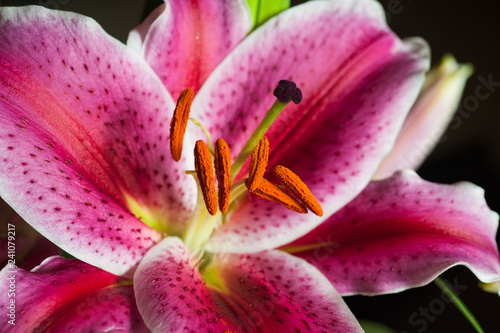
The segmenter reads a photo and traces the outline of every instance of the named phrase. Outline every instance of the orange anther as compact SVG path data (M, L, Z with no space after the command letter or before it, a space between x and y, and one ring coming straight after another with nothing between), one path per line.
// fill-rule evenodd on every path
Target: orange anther
M171 121L170 128L170 148L172 156L175 161L179 161L181 157L182 152L183 140L186 129L190 111L192 101L194 96L194 92L190 88L183 90L178 99L176 107Z
M267 165L268 161L269 151L269 143L268 139L264 135L261 139L251 154L251 158L249 174L248 178L245 183L247 187L250 191L254 191L258 188L266 170Z
M218 183L218 191L219 207L220 211L224 214L228 211L230 198L231 186L231 161L229 148L226 142L221 138L216 141L215 146L214 155L215 171Z
M251 192L264 199L268 200L282 204L288 208L295 211L299 213L307 213L307 208L294 198L274 184L263 178L262 177L259 187L255 190Z
M208 147L204 141L198 140L196 143L194 151L195 168L205 203L206 207L208 211L211 215L215 215L217 211L217 199L215 189L215 184L213 168L210 152Z
M319 216L323 216L323 211L319 203L311 192L307 186L297 175L287 168L283 166L279 165L274 168L275 174L281 181L296 197L300 199L305 206L315 214Z

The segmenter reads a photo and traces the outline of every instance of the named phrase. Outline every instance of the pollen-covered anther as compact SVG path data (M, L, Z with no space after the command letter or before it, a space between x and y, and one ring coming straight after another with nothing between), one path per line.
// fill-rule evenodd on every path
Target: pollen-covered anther
M255 191L260 185L260 183L263 178L268 163L269 151L269 143L268 139L264 135L261 139L251 154L251 158L249 174L248 178L245 183L247 187L250 191Z
M296 197L300 199L305 206L315 214L319 216L323 216L323 211L319 203L305 183L294 173L289 169L281 165L277 165L274 169L274 173L280 180Z
M194 97L194 93L190 88L183 90L179 97L177 103L171 122L170 127L170 147L171 153L173 158L176 162L180 160L182 152L183 141L189 117L190 110L192 101Z
M217 198L215 188L214 170L212 164L210 152L208 147L203 140L198 140L195 145L194 152L195 168L207 210L211 215L215 215L217 212Z
M259 187L251 192L264 199L278 203L283 205L290 209L299 213L307 213L307 208L293 197L281 189L276 185L270 182L263 178L260 182Z
M215 171L217 179L218 185L218 189L219 209L223 214L227 213L229 207L231 187L231 164L230 151L228 145L221 137L215 142L214 157Z

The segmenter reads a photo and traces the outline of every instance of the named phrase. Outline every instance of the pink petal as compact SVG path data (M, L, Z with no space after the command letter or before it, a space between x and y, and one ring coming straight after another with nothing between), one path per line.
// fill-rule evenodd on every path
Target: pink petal
M320 226L302 238L283 247L287 251L307 260L327 276L342 295L355 293L370 294L390 293L427 284L448 268L459 264L467 266L483 283L500 280L499 254L495 240L498 224L498 215L489 209L485 202L483 189L469 183L450 185L433 184L422 180L412 171L398 172L386 180L370 183L364 191L350 203Z
M351 1L313 1L286 11L269 21L243 41L213 73L195 99L193 115L209 129L213 137L224 137L235 156L273 102L272 91L280 79L293 79L302 90L304 98L300 105L289 105L267 133L271 147L269 171L276 164L284 165L299 175L322 204L325 216L329 216L350 201L369 181L384 155L388 153L411 105L416 97L428 66L428 48L422 41L414 39L403 43L387 27L380 4L367 0ZM225 225L216 232L209 246L210 251L249 252L279 246L306 233L324 220L312 215L298 215L272 203L253 198L241 204ZM273 179L268 171L267 178Z
M224 331L239 332L361 332L361 328L341 298L328 281L315 269L304 261L279 251L271 251L248 255L220 255L208 266L214 276L221 281L219 288L206 284L204 278L195 266L185 246L178 238L169 237L150 250L136 272L134 284L139 310L149 328L155 332L206 331L220 332Z
M125 280L75 259L66 259L59 257L50 257L31 272L16 268L5 267L0 273L1 282L0 287L0 305L2 309L11 312L8 306L15 300L15 326L6 323L4 328L8 327L10 332L90 332L94 331L103 332L109 331L148 332L137 310L132 285ZM13 280L15 295L9 296L9 289Z
M251 28L252 24L252 18L246 1L207 0L183 1L166 0L164 5L155 10L145 22L131 32L128 43L135 48L142 41L142 52L145 58L161 79L167 89L176 100L180 92L186 88L192 88L196 93L212 71L229 52L236 45L242 40Z
M447 127L460 101L466 81L472 72L472 65L459 65L452 56L446 56L438 67L428 73L422 90L406 119L394 146L389 155L384 158L373 178L380 179L390 176L397 170L406 169L417 169L439 141Z
M195 204L196 183L183 173L193 162L189 155L179 163L173 163L168 148L169 117L174 107L174 103L152 70L137 54L110 37L91 19L71 13L49 11L40 7L0 8L0 195L29 223L53 242L76 257L117 274L122 274L133 267L149 247L161 238L160 234L129 213L131 211L155 227L179 234Z

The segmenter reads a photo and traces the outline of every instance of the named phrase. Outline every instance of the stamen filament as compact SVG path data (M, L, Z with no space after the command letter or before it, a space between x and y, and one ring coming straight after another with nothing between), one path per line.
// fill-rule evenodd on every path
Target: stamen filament
M215 184L213 167L211 157L209 150L207 146L203 140L197 140L194 151L195 164L195 168L202 192L206 207L208 211L213 217L217 212L217 198L215 190Z
M253 191L259 187L260 183L263 178L268 163L269 151L269 141L264 135L259 142L256 148L251 152L251 158L249 174L246 184L250 191Z
M295 211L299 213L307 213L307 208L294 198L290 195L279 188L279 187L265 179L262 179L259 188L251 192L264 199L279 203L285 206L290 209Z
M192 101L194 97L194 92L188 88L183 91L180 95L178 99L176 107L171 121L170 128L170 148L173 159L177 162L180 160L182 152L183 141L186 129L190 111Z
M242 186L246 184L247 179L245 178L240 180L236 182L233 182L231 187L231 191L235 192L238 188L243 187L245 192L246 192L246 187ZM232 192L231 201L233 201L232 199L234 195Z
M207 145L211 154L213 155L214 153L212 149L213 145L213 142L210 134L206 128L197 120L193 118L190 117L189 120L191 121L201 129L205 134L207 138Z
M196 207L188 222L188 226L182 236L182 238L187 247L193 252L200 250L209 238L217 224L218 216L209 216L204 201L203 191L201 190L201 183L194 171L187 171L186 174L191 174L197 182L199 188Z
M247 179L241 179L231 185L230 200L229 199L228 211L233 208L236 201L243 195L247 193L248 193L247 189L245 185L245 180ZM222 215L222 224L225 224L226 219L227 215L223 214L225 215Z
M218 189L219 209L223 214L227 213L229 207L231 187L231 161L229 148L226 142L220 137L215 144L215 151L214 158L215 168L218 184Z
M315 214L319 216L323 216L323 211L319 203L311 192L307 185L293 172L289 169L281 165L277 165L274 169L275 174L281 181L296 197L300 199L305 206Z

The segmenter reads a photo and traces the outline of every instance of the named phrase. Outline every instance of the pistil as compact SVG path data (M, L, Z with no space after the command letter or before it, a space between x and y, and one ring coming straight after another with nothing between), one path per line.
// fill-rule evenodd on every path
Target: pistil
M299 104L302 99L302 94L299 88L297 88L294 82L286 80L280 80L278 86L273 93L277 98L277 99L250 137L240 152L233 164L231 170L232 176L234 180L247 159L270 127L289 102L293 101L295 104Z

